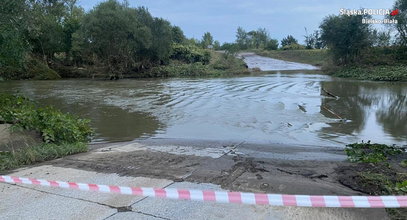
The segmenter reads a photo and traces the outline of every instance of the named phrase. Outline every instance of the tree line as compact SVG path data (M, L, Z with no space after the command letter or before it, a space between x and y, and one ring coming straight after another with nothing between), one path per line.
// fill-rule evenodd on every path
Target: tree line
M156 66L169 64L172 59L177 59L181 61L209 63L210 55L206 49L224 50L234 53L240 50L256 49L265 50L329 49L333 55L334 62L341 65L355 62L361 59L362 55L371 54L366 51L376 48L386 49L383 53L393 54L395 58L401 60L406 59L407 33L407 0L397 0L392 8L401 10L398 15L386 17L397 19L398 23L390 26L398 33L394 41L389 31L376 31L371 25L362 23L361 19L370 17L365 15L340 16L332 15L325 18L318 29L309 34L306 29L305 45L300 44L291 34L279 41L271 37L265 28L247 31L240 27L236 30L236 42L220 44L209 32L205 32L201 40L186 38L181 28L164 19L155 17L144 7L132 8L127 1L108 0L100 3L91 10L87 12L77 4L77 0L6 0L0 2L0 77L7 78L51 78L59 75L53 70L59 70L61 66L66 67L87 67L91 69L101 68L111 76L120 77L129 72L140 72Z
M371 24L362 22L363 19L371 19L370 15L342 15L338 16L332 15L325 17L320 26L320 30L317 32L319 37L323 43L329 49L333 56L334 63L340 65L345 65L354 63L375 62L372 64L390 64L389 61L379 59L391 58L391 62L398 62L405 63L407 60L407 52L406 48L407 44L407 0L396 0L393 9L397 9L402 12L397 15L388 15L384 18L391 19L395 19L398 21L396 24L388 25L389 30L385 31L379 31L373 28ZM378 59L374 60L365 60L372 54L376 54ZM393 28L397 31L393 41L390 33Z
M49 73L45 78L51 75L58 75L54 70L62 66L67 67L74 67L85 66L97 68L101 67L112 76L120 77L128 71L138 72L155 66L168 64L171 58L181 57L185 59L208 62L209 56L205 49L220 45L219 41L214 41L212 35L208 32L204 34L202 40L187 39L180 27L173 25L165 19L153 17L146 7L131 8L127 1L108 0L100 3L88 12L78 5L76 0L8 0L0 2L0 63L0 76L4 78L36 78L38 74Z
M267 30L263 28L247 32L243 28L239 27L236 32L236 42L223 44L220 49L231 51L258 49L265 50L290 50L313 49L327 49L331 52L334 64L343 65L360 62L373 62L380 63L384 55L386 59L396 62L403 62L407 60L406 48L407 44L407 0L396 0L392 9L398 9L400 14L384 16L387 19L395 19L399 22L387 26L389 30L381 31L376 30L371 24L362 22L362 19L371 19L370 15L330 15L324 18L318 29L311 33L305 28L304 45L300 44L291 34L282 39L279 46L278 40L271 38ZM373 54L372 49L378 55L376 60L364 60L369 54ZM395 30L397 34L392 38L391 30Z

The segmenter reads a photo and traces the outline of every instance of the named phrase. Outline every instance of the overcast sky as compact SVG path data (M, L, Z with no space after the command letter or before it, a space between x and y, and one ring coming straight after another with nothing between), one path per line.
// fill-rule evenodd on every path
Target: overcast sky
M338 16L340 8L353 9L366 8L379 9L383 8L390 9L395 0L129 0L130 6L134 7L143 6L147 7L153 16L165 18L173 24L181 27L187 37L201 38L204 32L208 31L211 32L215 39L221 42L231 42L235 40L235 34L237 27L241 26L248 31L263 27L267 29L273 38L280 40L287 35L291 34L302 42L305 34L305 27L311 32L318 28L319 24L326 15L334 14ZM89 10L104 0L78 0L79 5ZM375 25L379 30L382 26Z

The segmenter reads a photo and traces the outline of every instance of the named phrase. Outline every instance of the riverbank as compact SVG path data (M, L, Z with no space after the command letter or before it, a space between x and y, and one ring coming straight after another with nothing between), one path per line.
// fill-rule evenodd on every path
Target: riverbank
M157 66L145 71L141 75L144 77L210 77L229 76L250 74L251 71L248 69L244 61L235 57L235 56L228 54L216 52L211 50L210 53L210 62L206 65L199 62L197 63L186 63L172 60L169 65ZM131 74L126 77L131 78L136 78L140 76L140 74Z
M109 71L109 67L105 64L83 65L78 66L74 65L67 65L64 60L50 62L47 66L37 58L31 57L24 69L16 72L11 71L4 75L4 78L0 77L0 81L8 79L13 80L29 79L38 80L53 80L79 78L102 79L112 80L136 78L155 78L178 77L212 77L229 76L250 74L253 70L249 70L243 60L239 59L232 55L218 52L207 49L199 49L199 53L206 53L205 60L199 60L205 56L200 54L200 59L194 57L193 61L185 61L183 57L176 59L170 59L167 64L159 65L149 65L148 67L140 66L140 68L135 68L119 74L113 74ZM189 58L194 55L191 51L183 52L187 54L181 54Z
M350 78L362 80L385 81L400 81L404 82L407 81L407 67L403 62L395 60L395 58L383 52L383 54L374 51L375 57L369 54L358 63L346 66L336 66L331 61L331 56L327 50L320 50L314 49L312 50L275 50L271 51L257 50L253 51L258 55L278 59L289 61L309 64L321 67L322 70L333 76L346 78Z
M20 166L54 159L68 155L77 153L87 151L87 144L92 133L88 120L80 119L70 114L65 114L51 107L40 107L32 101L22 96L17 96L0 93L0 171L12 169L16 168Z

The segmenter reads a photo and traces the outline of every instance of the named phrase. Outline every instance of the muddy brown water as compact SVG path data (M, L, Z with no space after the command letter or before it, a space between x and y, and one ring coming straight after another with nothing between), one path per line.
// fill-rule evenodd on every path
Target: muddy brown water
M163 138L197 140L215 140L252 143L279 143L291 145L339 146L363 140L391 144L407 144L407 83L397 83L360 81L330 77L319 72L306 72L298 70L287 72L282 71L256 76L226 78L160 79L121 80L117 81L85 80L33 81L12 81L0 83L0 91L23 94L43 104L53 105L67 112L71 112L90 119L96 132L95 142L127 141L142 138Z

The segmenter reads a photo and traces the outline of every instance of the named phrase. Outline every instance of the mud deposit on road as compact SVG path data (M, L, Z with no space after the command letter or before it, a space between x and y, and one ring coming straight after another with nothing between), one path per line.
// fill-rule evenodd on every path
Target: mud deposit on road
M275 193L304 194L330 194L355 195L360 193L353 191L339 183L335 171L337 167L347 164L346 162L336 161L292 160L256 158L226 149L224 154L217 157L184 155L150 150L156 147L137 143L126 144L115 146L105 146L87 153L70 156L46 163L54 166L74 168L105 173L115 173L125 176L142 176L155 178L170 179L177 182L184 181L217 184L228 190Z

